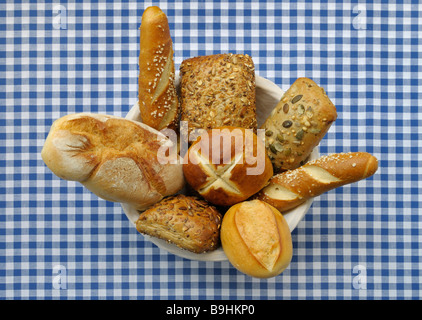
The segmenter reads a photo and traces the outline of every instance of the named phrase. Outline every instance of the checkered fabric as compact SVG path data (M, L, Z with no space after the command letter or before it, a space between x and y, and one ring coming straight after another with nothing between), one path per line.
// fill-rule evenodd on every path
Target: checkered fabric
M310 210L292 233L294 251L292 263L281 275L270 279L254 279L239 272L227 262L203 262L187 260L163 251L137 233L124 214L120 205L99 199L79 184L59 179L42 162L40 152L52 122L59 117L76 112L92 112L124 116L137 100L139 29L142 12L152 1L79 1L55 1L1 1L0 6L0 298L7 299L408 299L422 299L422 254L421 175L422 121L420 85L422 80L422 15L419 1L355 1L348 2L288 1L154 1L168 16L174 45L176 70L184 59L194 56L225 52L250 54L255 62L257 74L271 80L285 90L300 76L310 77L322 86L338 109L338 118L320 145L320 154L353 151L368 151L379 159L379 170L373 177L329 192L315 199Z

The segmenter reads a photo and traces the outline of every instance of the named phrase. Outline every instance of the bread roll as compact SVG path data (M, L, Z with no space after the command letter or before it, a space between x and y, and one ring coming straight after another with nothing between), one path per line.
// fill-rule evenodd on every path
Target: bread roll
M175 75L175 71L173 55L173 45L170 33L167 17L158 7L153 6L148 8L143 12L140 30L139 78L139 105L142 121L153 128L159 130L166 128L175 129L178 125L180 113L179 103L174 83Z
M232 126L257 130L256 111L255 78L254 64L250 56L241 54L234 54L230 53L196 57L184 60L180 66L181 88L181 120L188 123L188 136L181 134L185 141L194 141L202 131L223 126Z
M282 171L294 169L304 164L306 160L314 148L318 145L329 129L332 123L337 117L336 108L325 93L324 89L320 87L313 81L307 78L298 78L285 93L271 114L264 123L261 128L266 130L266 137L265 141L268 155L273 163L275 172L277 173Z
M297 206L311 198L338 187L358 181L372 176L376 171L378 167L378 162L376 158L370 154L365 152L351 152L345 153L331 154L309 162L302 166L294 170L288 171L275 175L270 181L268 185L256 195L256 198L266 202L277 208L281 213Z
M250 276L260 278L267 278L276 276L283 272L288 266L292 258L292 243L291 234L287 223L281 213L271 206L259 200L250 200L234 205L225 213L221 228L221 239L222 247L228 259L235 268L244 273Z
M247 199L264 187L273 174L272 164L266 155L264 145L250 129L230 127L222 127L207 131L194 142L185 155L183 167L185 178L189 185L208 201L216 205L229 206Z
M184 180L181 162L163 163L162 159L158 156L159 152L168 150L172 146L172 142L159 132L141 123L114 116L80 113L65 116L55 121L51 128L41 153L42 158L51 171L62 179L78 181L98 196L106 200L117 202L127 203L139 210L143 210L160 200L164 197L178 192L184 185ZM167 159L172 162L171 156Z
M190 196L189 197L181 194L165 198L144 212L140 214L139 218L136 223L136 227L138 232L163 239L173 243L182 248L195 253L201 253L216 250L220 245L220 230L222 217L215 207L209 205L206 201Z

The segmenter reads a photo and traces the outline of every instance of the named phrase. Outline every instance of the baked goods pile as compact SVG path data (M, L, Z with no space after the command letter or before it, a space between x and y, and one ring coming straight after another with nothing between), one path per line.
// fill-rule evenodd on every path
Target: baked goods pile
M156 6L144 10L140 29L139 82L139 111L143 122L134 121L114 116L83 113L64 116L53 123L41 153L44 162L59 178L78 181L102 199L128 204L140 212L135 226L140 233L163 239L191 252L199 254L222 248L231 264L246 275L263 278L278 276L289 264L292 257L292 242L290 230L283 213L296 207L307 200L335 188L364 179L374 174L378 166L376 157L364 152L332 154L308 162L311 152L321 141L337 117L336 109L323 89L309 78L299 78L289 88L259 129L257 121L255 67L251 57L245 54L218 54L186 59L180 65L180 86L176 87L173 45L166 15ZM185 151L181 146L183 141L188 145Z

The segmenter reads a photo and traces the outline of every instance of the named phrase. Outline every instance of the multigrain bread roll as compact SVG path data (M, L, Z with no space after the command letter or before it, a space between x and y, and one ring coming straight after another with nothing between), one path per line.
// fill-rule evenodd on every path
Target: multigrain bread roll
M180 67L181 87L180 95L181 103L181 121L187 121L188 127L187 135L183 135L184 139L193 141L199 136L201 129L206 130L223 126L232 126L257 130L256 111L255 78L255 71L254 64L250 56L241 54L233 54L229 53L195 57L183 61Z
M144 124L114 116L82 113L65 116L55 121L51 128L41 153L42 158L50 170L59 177L66 180L78 181L99 197L110 201L127 203L139 210L143 210L166 196L177 193L184 185L182 166L176 159L171 160L171 155L165 159L161 159L159 154L169 149L173 143L160 133ZM165 164L163 160L170 162Z
M262 126L261 128L265 130L266 137L265 141L268 155L273 163L275 172L277 173L282 171L294 169L304 164L306 160L314 148L318 145L329 129L332 123L336 120L337 116L336 108L325 93L324 89L320 87L313 81L307 78L298 78L285 93L275 108Z
M222 247L228 259L235 268L244 273L253 277L262 278L267 278L277 276L287 268L291 261L293 248L290 230L288 225L282 214L271 206L259 200L250 200L234 205L225 213L221 228L221 239Z
M283 212L293 208L311 198L338 187L358 181L372 176L376 171L378 167L378 162L376 158L370 154L365 152L351 152L349 153L341 153L324 156L306 163L306 164L294 170L287 171L276 175L270 180L269 184L256 195L256 198L266 202Z
M231 127L221 127L205 132L192 144L185 156L183 167L185 178L190 186L208 201L216 205L229 206L247 199L264 187L273 174L272 164L266 155L264 145L251 129Z
M220 231L222 216L217 209L206 202L196 197L179 194L174 196L167 197L162 200L144 212L140 214L139 218L136 223L136 227L138 232L163 239L175 244L181 248L188 250L195 253L202 253L212 251L220 246Z
M167 17L157 6L147 7L142 16L140 31L139 78L138 82L139 86L139 105L142 122L158 130L166 128L175 129L178 125L180 113L179 101L177 96L174 82L175 78L175 71L173 55L173 45L170 33Z

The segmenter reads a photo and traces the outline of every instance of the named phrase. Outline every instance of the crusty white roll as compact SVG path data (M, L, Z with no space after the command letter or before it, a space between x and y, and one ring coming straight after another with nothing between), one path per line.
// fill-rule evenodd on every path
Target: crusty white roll
M224 215L220 231L222 247L228 259L235 268L244 273L253 277L262 278L267 278L276 276L283 272L288 266L292 258L293 250L291 234L288 224L282 214L270 205L258 200L251 200L239 203L231 207Z
M248 129L236 127L220 127L205 132L192 144L185 156L183 167L185 178L190 186L209 202L216 205L229 206L247 199L264 187L273 174L272 164L266 154L264 144L254 133L252 129Z
M180 108L175 86L175 73L173 43L171 38L167 16L158 6L150 6L143 12L140 30L140 44L138 89L140 114L143 122L155 129L160 130L166 128L175 129L178 125L180 113Z
M46 165L59 177L66 180L78 181L99 197L109 201L127 203L139 210L143 210L165 197L177 193L184 185L184 180L182 166L177 159L171 159L171 155L165 158L166 151L172 147L173 143L162 134L144 124L115 116L83 113L78 113L62 117L53 123L42 150L41 155Z
M281 173L274 176L266 187L261 190L256 196L256 198L266 202L277 208L281 213L297 206L311 198L338 187L358 181L372 176L376 171L378 167L378 162L376 158L370 154L365 152L350 152L348 153L339 153L323 156L307 163L299 168Z

